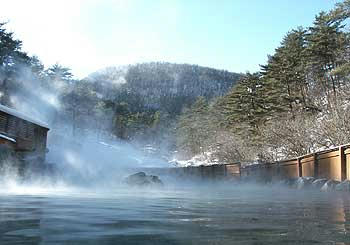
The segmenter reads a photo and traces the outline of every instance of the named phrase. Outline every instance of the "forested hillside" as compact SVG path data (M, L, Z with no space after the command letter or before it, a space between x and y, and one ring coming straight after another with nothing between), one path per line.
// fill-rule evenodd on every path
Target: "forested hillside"
M274 54L269 55L267 63L262 65L259 72L240 74L187 64L156 63L133 64L120 67L111 67L92 73L84 79L75 79L69 68L56 64L50 67L45 67L36 56L31 57L21 50L21 41L14 38L13 33L6 31L6 24L0 24L0 103L15 108L49 123L53 129L53 133L62 131L65 135L102 137L137 142L171 150L176 150L178 158L195 158L210 163L217 162L221 163L239 161L270 161L310 153L316 150L350 142L350 117L348 112L350 104L350 35L348 23L350 15L350 0L347 0L336 5L332 11L318 13L311 27L298 27L287 32Z
M5 28L5 24L1 24L0 43L1 47L0 94L1 103L25 112L48 122L54 128L53 133L60 130L73 136L80 135L93 135L120 139L170 147L174 146L174 132L177 118L184 108L192 105L198 96L203 96L208 100L226 93L242 75L194 65L163 63L151 63L137 64L120 67L111 67L92 73L84 79L79 80L75 79L69 68L58 64L45 68L37 57L30 57L21 50L21 41L13 39L13 33L7 32Z
M182 155L192 156L199 155L221 162L239 161L267 161L307 154L319 149L350 143L349 89L350 61L350 33L347 25L350 15L350 1L345 1L336 5L334 9L328 12L321 12L316 16L312 26L304 28L298 27L287 32L274 54L269 56L267 64L262 65L259 72L245 74L237 85L229 92L214 103L201 98L188 110L181 116L178 126L178 148L182 150Z
M208 99L223 95L234 85L241 75L224 71L194 65L182 64L160 63L145 63L141 64L131 65L120 69L112 67L92 74L86 79L94 84L94 88L104 98L115 101L116 103L125 102L129 103L132 110L146 109L163 111L169 114L177 115L182 111L183 107L192 104L197 96L203 96Z

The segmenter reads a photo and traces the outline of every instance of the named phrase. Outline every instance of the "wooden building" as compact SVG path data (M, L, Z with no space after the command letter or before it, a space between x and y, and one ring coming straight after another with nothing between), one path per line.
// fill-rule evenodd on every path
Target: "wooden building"
M15 110L2 105L0 105L0 151L5 148L9 149L14 152L19 159L20 160L28 161L33 160L40 162L43 162L45 159L45 155L47 151L46 147L47 143L47 136L49 129L48 125L35 119L31 118L26 115Z

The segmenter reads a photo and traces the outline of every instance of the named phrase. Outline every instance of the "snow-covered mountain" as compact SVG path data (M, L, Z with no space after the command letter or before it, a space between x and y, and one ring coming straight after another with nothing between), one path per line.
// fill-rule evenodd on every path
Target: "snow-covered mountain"
M135 100L135 106L145 106L154 109L161 110L177 114L182 110L183 106L193 103L198 96L203 96L209 99L218 96L225 94L237 81L241 76L240 74L194 65L166 63L144 63L140 64L132 65L121 67L110 67L96 72L89 75L87 79L94 84L95 89L102 97L114 100Z

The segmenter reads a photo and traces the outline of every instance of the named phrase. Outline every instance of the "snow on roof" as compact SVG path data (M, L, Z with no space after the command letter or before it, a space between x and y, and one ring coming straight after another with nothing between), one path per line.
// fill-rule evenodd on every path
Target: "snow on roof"
M36 119L33 119L26 115L22 113L17 111L17 110L10 108L0 104L0 111L1 111L14 116L20 118L24 120L48 129L49 129L49 126L47 124Z
M0 138L2 138L10 141L16 143L16 140L12 138L2 134L0 134Z

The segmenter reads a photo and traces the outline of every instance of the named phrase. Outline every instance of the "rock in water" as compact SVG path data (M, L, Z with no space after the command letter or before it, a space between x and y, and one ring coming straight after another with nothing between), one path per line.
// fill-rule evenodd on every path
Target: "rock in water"
M278 183L285 186L286 186L295 188L297 185L298 178L291 178L283 180L282 180Z
M344 180L344 181L336 185L335 188L336 191L350 191L350 180Z
M328 180L324 178L320 179L317 179L312 182L312 187L316 188L317 189L321 189Z
M337 185L341 182L333 180L329 180L322 186L321 191L325 191L325 192L334 190L336 186Z
M150 185L158 186L162 186L163 184L163 183L159 178L158 176L149 175L145 175L147 174L143 172L139 172L135 174L133 174L131 175L126 178L125 179L125 183L126 183L131 186L152 186Z
M160 177L156 176L151 175L147 177L150 178L150 181L155 184L162 185L163 185L163 182L158 178Z
M147 180L146 175L144 172L139 172L135 174L133 174L129 176L125 179L125 183L129 184L130 185L141 186L150 184L151 183Z
M302 177L298 178L298 179L296 183L296 188L298 189L302 189L310 187L312 184L312 182L316 179L313 177Z

